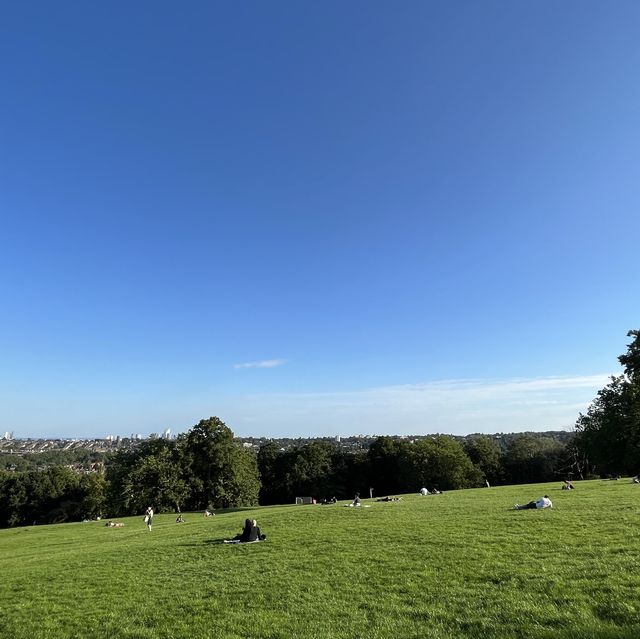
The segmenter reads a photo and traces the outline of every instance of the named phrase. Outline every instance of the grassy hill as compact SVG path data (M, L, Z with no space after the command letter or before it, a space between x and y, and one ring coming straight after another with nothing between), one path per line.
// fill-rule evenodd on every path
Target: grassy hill
M637 639L640 635L640 487L625 480L581 482L573 492L560 492L560 484L455 491L439 496L408 495L397 503L364 502L372 507L355 509L336 506L282 506L231 512L205 519L199 514L185 514L186 524L175 524L175 515L156 515L153 532L148 532L141 517L123 519L126 527L112 530L97 522L0 530L0 636L21 639L86 637L177 638L403 637L461 638ZM268 537L267 543L238 546L217 543L239 531L245 517L255 517ZM540 496L548 492L556 507L550 511L511 511L508 507Z

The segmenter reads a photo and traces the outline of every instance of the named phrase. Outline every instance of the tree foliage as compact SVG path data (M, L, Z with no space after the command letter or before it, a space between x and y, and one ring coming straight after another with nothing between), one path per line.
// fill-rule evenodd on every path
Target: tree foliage
M244 450L234 439L232 431L217 416L201 421L189 431L184 441L185 447L185 455L191 474L196 478L191 487L191 501L196 508L217 507L231 507L257 504L259 485L257 465L252 453Z
M292 503L297 496L351 498L356 491L366 496L373 487L376 496L416 492L423 486L445 490L483 485L486 478L493 484L546 481L556 478L568 459L578 458L577 447L563 438L547 438L535 433L499 436L502 448L494 437L474 435L468 439L439 435L415 440L388 436L376 438L368 449L355 452L343 449L328 441L299 442L286 448L267 442L256 454L236 441L232 432L217 416L201 421L186 433L171 441L157 437L141 442L136 448L120 450L105 456L106 473L80 473L62 466L54 466L34 471L0 471L0 526L69 521L100 516L114 517L142 513L148 505L158 512L250 506L260 504ZM602 402L610 406L618 396L627 392L618 382L602 392ZM623 454L629 444L628 437L621 448L608 447L612 458ZM605 432L586 430L597 447ZM637 366L634 352L629 362L631 379Z
M504 478L504 471L501 457L502 453L500 446L493 437L483 435L479 435L465 439L464 448L470 460L478 469L482 474L483 479L493 485L501 483Z
M545 481L551 481L557 478L557 470L561 465L565 453L566 447L554 439L541 437L537 438L527 434L522 434L514 437L509 446L504 457L504 469L508 483L516 484L521 483L531 483Z
M576 425L578 447L588 458L593 470L602 474L637 474L640 466L640 330L631 330L626 336L634 338L627 348L627 352L618 358L624 369L624 374L617 376L612 376L609 384L599 392L586 413L579 416Z
M416 491L421 487L435 487L441 490L445 490L478 486L482 480L482 472L472 464L461 443L450 437L441 435L418 441L406 448L406 461L403 465L407 487L411 486Z

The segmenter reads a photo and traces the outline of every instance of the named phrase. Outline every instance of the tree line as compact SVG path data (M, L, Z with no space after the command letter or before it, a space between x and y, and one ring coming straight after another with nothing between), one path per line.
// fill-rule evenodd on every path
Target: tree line
M56 466L20 472L0 472L0 523L2 527L81 520L103 516L116 517L141 513L150 504L157 511L203 510L293 502L299 496L350 498L356 492L367 494L372 488L377 496L416 491L423 486L445 490L491 484L554 480L567 457L567 445L552 438L529 435L513 435L505 447L505 441L480 435L461 440L443 435L412 441L379 436L366 451L347 452L328 442L314 442L282 449L271 443L262 446L257 454L234 439L233 433L217 416L202 421L175 440L149 439L133 449L119 451L105 456L105 473L78 474L68 467Z
M413 441L385 436L377 438L366 451L347 452L328 442L314 442L283 449L269 442L255 453L235 440L233 433L217 416L202 421L175 440L153 439L142 442L138 447L105 455L105 473L80 474L61 466L15 472L0 471L0 527L71 521L107 515L111 517L139 514L150 504L157 511L201 510L294 502L297 496L351 498L356 491L368 496L370 488L378 496L415 492L423 487L447 490L486 485L531 483L622 474L637 474L640 457L640 331L631 331L627 334L634 338L626 353L618 358L625 370L600 391L587 412L578 417L575 433L562 439L531 434L515 434L498 438L484 435L469 436L463 439L440 435Z

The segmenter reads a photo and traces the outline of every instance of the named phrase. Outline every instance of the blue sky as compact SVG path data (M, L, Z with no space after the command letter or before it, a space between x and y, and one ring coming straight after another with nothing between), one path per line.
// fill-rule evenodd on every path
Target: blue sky
M569 428L613 372L640 315L637 269L640 147L640 5L636 2L504 2L198 3L139 2L92 6L82 2L6 4L0 13L0 431L13 430L16 436L91 436L185 430L203 417L218 415L239 435L301 436L360 433L488 432Z

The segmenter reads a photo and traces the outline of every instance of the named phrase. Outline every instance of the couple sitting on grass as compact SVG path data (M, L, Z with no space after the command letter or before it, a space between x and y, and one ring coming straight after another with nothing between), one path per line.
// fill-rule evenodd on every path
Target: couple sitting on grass
M262 541L266 540L266 535L262 534L256 520L246 519L243 530L240 534L229 540L224 540L225 543L246 543Z

